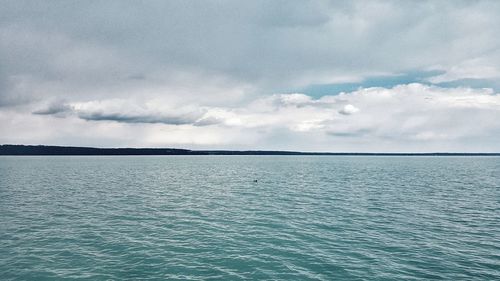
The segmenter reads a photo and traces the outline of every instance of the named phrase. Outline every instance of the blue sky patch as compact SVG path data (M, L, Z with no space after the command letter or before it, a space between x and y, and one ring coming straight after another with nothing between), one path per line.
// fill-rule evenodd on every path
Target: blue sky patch
M379 87L391 88L397 85L404 84L417 83L430 84L427 79L431 77L443 74L445 71L434 70L432 71L412 71L399 75L369 77L358 83L347 83L325 84L315 84L307 86L303 88L297 89L291 92L299 92L318 98L327 95L336 95L342 92L351 92L360 88Z

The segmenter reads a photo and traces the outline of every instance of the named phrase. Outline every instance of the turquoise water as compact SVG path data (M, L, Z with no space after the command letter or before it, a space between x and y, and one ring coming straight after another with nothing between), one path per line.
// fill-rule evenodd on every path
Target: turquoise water
M0 280L55 280L70 279L93 280L428 280L500 280L500 157L363 157L223 156L101 157L0 157Z

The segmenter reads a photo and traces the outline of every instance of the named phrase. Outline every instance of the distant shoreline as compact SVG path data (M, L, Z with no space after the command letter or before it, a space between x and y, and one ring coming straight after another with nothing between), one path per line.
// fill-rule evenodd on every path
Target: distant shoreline
M441 152L419 153L396 153L376 152L372 153L358 152L310 152L288 151L243 150L195 150L168 148L106 148L84 147L60 146L30 145L0 145L0 155L11 156L86 156L103 156L152 155L282 155L301 156L299 155L310 156L403 156L500 156L500 153L455 153Z

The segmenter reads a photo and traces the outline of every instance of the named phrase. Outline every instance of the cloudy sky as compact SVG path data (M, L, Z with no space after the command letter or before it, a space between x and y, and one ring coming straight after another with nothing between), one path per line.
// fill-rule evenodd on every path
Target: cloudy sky
M500 150L500 1L162 1L40 1L0 0L0 143L93 146L175 147L197 149L269 149L315 151L335 151L408 152L441 151L491 152Z

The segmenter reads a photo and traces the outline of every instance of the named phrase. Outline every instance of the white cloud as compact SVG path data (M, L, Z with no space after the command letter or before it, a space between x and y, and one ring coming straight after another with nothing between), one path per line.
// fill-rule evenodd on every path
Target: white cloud
M63 127L83 127L90 137L95 126L104 139L116 139L117 143L131 143L141 146L166 146L211 148L216 147L250 148L342 151L349 150L380 151L447 151L456 149L474 151L499 150L498 135L500 131L500 95L488 89L443 88L418 84L410 84L387 88L368 88L333 96L327 96L317 99L301 94L283 94L257 98L253 101L235 106L206 106L199 108L188 105L173 107L158 101L153 103L129 102L125 100L108 100L66 104L64 108L72 108L74 114L63 118L53 118L48 115L31 115L27 120L19 114L14 115L25 125L32 119L35 124L59 123ZM15 142L19 136L7 133L12 129L8 122L3 127L2 142ZM55 135L47 134L44 139L71 138L74 131L59 132L55 134L53 130L48 130ZM281 141L276 143L276 137Z
M443 74L435 76L429 78L428 81L432 83L437 83L448 82L463 79L496 79L500 78L500 71L499 66L494 63L490 58L479 58L465 61L457 65L452 66Z
M338 111L341 114L346 115L350 115L355 113L359 111L360 110L356 107L350 104L346 104L342 109Z

